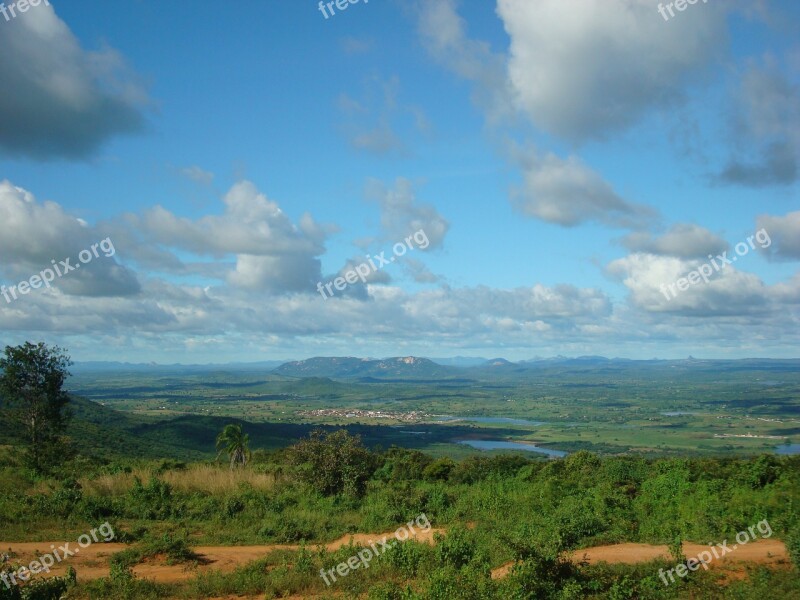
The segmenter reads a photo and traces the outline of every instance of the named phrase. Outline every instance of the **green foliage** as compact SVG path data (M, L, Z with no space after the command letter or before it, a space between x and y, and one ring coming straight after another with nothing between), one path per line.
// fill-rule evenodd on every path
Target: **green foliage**
M48 471L61 462L68 454L67 442L61 436L65 430L71 414L67 407L70 398L62 388L69 374L68 369L71 361L61 348L27 342L17 347L6 346L0 362L0 393L5 401L7 416L15 428L23 432L26 442L25 463L38 472Z
M791 559L796 569L800 572L800 524L796 524L793 529L789 533L785 542Z
M422 474L424 479L428 481L446 481L450 476L456 465L455 461L448 457L445 457L435 460L425 467Z
M230 463L230 468L233 469L238 466L245 467L251 456L249 448L249 435L244 433L241 424L227 424L216 440L217 458L223 453L227 453Z
M800 503L800 460L782 456L765 464L775 475L771 483L752 487L747 474L765 469L757 460L600 458L582 453L573 460L539 461L517 456L486 457L454 464L447 479L426 477L426 470L440 461L431 461L420 471L415 469L423 462L415 452L393 450L377 455L362 448L375 473L360 495L313 493L299 482L304 465L288 452L264 455L258 469L280 474L259 482L252 468L231 473L224 465L214 474L240 481L235 486L203 488L204 481L190 478L180 463L166 462L65 466L55 479L0 465L0 497L0 519L9 539L20 539L34 527L41 539L56 539L68 530L78 535L97 525L96 514L107 514L117 535L133 545L113 558L111 578L79 584L69 597L86 598L224 597L249 594L261 597L310 596L341 593L344 597L407 598L571 598L658 599L685 598L768 598L770 584L785 597L800 596L796 585L780 572L757 573L752 582L731 582L724 594L716 592L715 571L697 573L666 588L657 576L658 567L673 566L677 560L638 565L585 565L567 560L571 549L619 541L667 543L677 537L698 542L724 539L763 519L768 519L778 539L784 540L797 561L794 507ZM164 587L134 577L131 568L145 559L191 564L197 560L189 547L187 531L195 544L302 543L299 551L281 550L230 574L205 569L189 582ZM326 588L318 572L348 559L358 548L346 546L331 554L316 547L351 532L387 532L403 525L422 512L448 532L433 545L412 541L400 542L364 568ZM519 564L506 579L491 581L488 570L513 560ZM73 469L85 469L78 484ZM135 479L130 473L155 473Z
M36 579L22 585L14 585L10 587L0 581L0 600L60 600L65 597L66 592L75 586L77 581L75 570L70 566L67 575L50 577L43 579ZM9 572L12 570L0 567L0 573Z
M412 579L416 577L420 571L422 567L432 559L433 551L430 546L410 540L396 545L391 548L381 555L381 561L383 561L398 573L404 579Z
M680 535L675 535L670 541L668 545L669 554L675 564L684 563L686 562L686 558L683 552L683 541Z
M146 559L158 556L164 556L168 564L196 563L199 557L196 553L192 551L188 543L188 537L186 533L179 535L172 532L166 532L160 536L146 536L138 543L111 556L110 563L112 570L112 576L116 572L118 576L124 578L132 567Z
M494 586L487 571L476 567L465 567L459 570L452 566L437 570L430 576L424 596L425 600L482 600L489 598L497 597L494 592Z
M289 450L293 461L300 469L300 477L320 493L326 495L342 493L355 496L363 494L367 481L377 468L377 458L362 445L359 436L353 436L343 429L330 433L317 430L311 433L309 438L302 440Z
M780 471L778 457L767 455L761 455L755 461L751 462L743 478L746 483L753 489L759 489L773 483L777 480Z
M383 456L384 464L375 474L375 478L384 481L398 482L401 481L418 481L425 470L433 461L431 457L417 450L410 450L398 447L392 447Z
M474 537L465 529L461 527L453 527L445 537L440 534L435 535L436 543L435 555L438 564L442 566L450 566L458 569L470 563L475 556L476 549Z
M129 499L126 512L132 517L142 519L155 519L162 520L170 518L174 513L171 487L156 476L152 476L147 485L143 485L139 478L135 476L133 486L129 493Z

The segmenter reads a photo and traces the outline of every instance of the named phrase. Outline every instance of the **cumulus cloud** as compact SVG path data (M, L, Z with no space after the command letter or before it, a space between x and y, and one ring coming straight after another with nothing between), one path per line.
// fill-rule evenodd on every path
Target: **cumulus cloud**
M704 258L711 254L715 254L726 249L728 245L726 241L706 229L695 224L674 224L664 235L656 237L647 232L634 232L623 238L622 242L630 251L688 259L695 258Z
M515 149L513 155L523 171L524 183L512 189L512 201L523 214L549 222L568 227L589 221L595 221L619 227L639 227L655 217L657 213L648 207L631 203L620 197L610 184L574 155L563 159L551 153L542 154L533 149L521 150Z
M498 13L510 38L510 52L508 70L516 104L539 128L574 141L605 138L608 134L629 128L653 108L674 107L682 101L680 90L687 75L706 65L717 55L725 39L725 8L718 2L694 6L691 14L665 25L651 0L579 0L567 8L561 0L498 0Z
M762 215L757 218L757 228L766 230L772 242L764 251L772 258L780 260L800 260L800 210L781 216Z
M533 285L505 290L482 286L455 288L441 283L413 293L391 283L388 269L378 273L364 286L349 286L348 291L323 301L317 292L318 266L290 270L290 265L317 260L329 231L307 215L292 223L279 207L246 181L236 185L225 197L223 213L187 220L162 208L90 226L52 202L39 202L28 192L5 182L0 185L0 250L5 258L3 275L22 265L27 278L63 250L69 256L113 231L117 253L139 269L138 293L127 293L121 282L113 294L73 295L68 289L40 290L0 309L0 326L12 344L37 332L84 355L101 343L106 353L133 347L151 360L166 360L177 352L213 361L223 353L243 358L278 347L299 356L313 354L315 346L329 353L346 353L355 345L372 348L392 345L385 353L428 348L538 348L544 353L590 353L606 347L612 352L664 354L667 342L685 347L687 340L696 340L698 346L747 348L756 339L758 350L800 342L800 275L768 287L755 276L728 267L705 286L694 286L668 303L658 286L683 276L700 262L638 252L609 265L609 273L631 291L628 304L613 304L603 290L566 285ZM419 216L417 199L387 204L399 219L438 219L435 212ZM399 263L429 284L426 266L414 264L419 254L407 256ZM217 280L206 284L161 274L172 270L180 274L194 273ZM415 197L408 183L383 191ZM92 261L123 270L116 256ZM365 259L355 255L339 273ZM209 258L205 273L196 257Z
M68 27L56 14L52 7L42 4L28 10L23 17L4 24L0 45L0 53L6 58L0 62L0 115L0 152L13 157L27 157L40 160L55 159L81 159L92 155L107 140L117 135L138 132L144 129L142 108L150 102L142 87L128 69L119 53L109 47L95 53L84 51Z
M751 64L742 78L741 85L736 95L737 103L732 128L736 151L719 175L719 180L725 183L753 187L760 187L772 185L788 185L797 181L800 175L800 87L790 81L781 73L775 60L768 57L764 66Z
M295 225L277 204L259 192L252 182L244 181L234 185L223 199L225 210L222 215L208 215L195 220L178 216L158 205L141 215L128 215L126 223L147 241L157 244L165 251L182 251L218 259L235 256L236 266L227 278L233 285L277 293L310 290L320 277L320 262L317 257L323 253L327 229L318 224L307 213Z
M670 292L669 286L704 264L702 260L687 260L642 253L636 253L609 263L607 270L608 274L623 283L630 293L630 301L636 308L653 313L672 313L677 315L699 317L720 317L736 315L768 314L773 299L769 288L755 275L737 270L731 264L714 270L707 284L702 280L683 291Z
M1 270L11 285L31 277L46 268L52 268L52 260L57 263L69 257L71 265L79 264L78 256L81 251L90 250L92 244L98 244L105 236L82 220L65 212L61 206L53 202L38 202L33 194L4 180L0 182L0 254L3 258ZM135 294L140 290L139 282L133 272L118 263L113 256L116 250L111 239L110 257L98 249L98 257L55 280L52 285L65 294L84 296L121 296Z

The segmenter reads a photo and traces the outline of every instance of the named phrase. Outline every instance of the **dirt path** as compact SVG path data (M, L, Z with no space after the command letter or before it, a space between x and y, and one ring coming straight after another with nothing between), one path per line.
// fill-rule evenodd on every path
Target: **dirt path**
M183 581L192 578L196 572L206 570L220 570L226 573L246 564L259 559L276 550L297 550L301 546L294 544L274 544L253 546L196 546L191 548L201 557L197 567L184 565L167 565L160 561L147 562L135 566L133 570L138 576L164 583ZM75 568L80 580L91 580L109 576L109 556L126 548L126 544L112 543L98 543L82 548L71 542L68 549L77 553L55 565L49 575L64 575L70 565ZM66 542L37 542L13 543L0 541L0 552L13 551L16 555L12 561L16 564L27 565L44 554L52 552L51 547L60 548ZM394 531L377 534L349 534L322 546L331 552L351 543L367 546L371 541L377 543L385 537L393 540ZM444 533L443 529L434 528L423 530L415 528L409 539L432 544L436 533ZM316 548L316 544L307 544L308 549Z
M601 546L575 551L571 556L574 561L586 560L591 564L602 562L617 564L632 564L652 561L659 558L671 560L667 546L631 543ZM789 560L787 549L782 542L772 539L760 539L734 548L731 544L729 553L712 560L709 564L709 568L718 568L724 565L730 566L735 563L754 563L768 565L778 565ZM701 552L709 550L709 546L687 543L683 544L683 553L688 558L697 557ZM508 575L513 565L511 562L492 570L492 579L499 579Z
M294 544L273 544L254 546L199 546L192 549L201 556L200 566L169 565L157 560L138 565L133 569L137 575L163 583L179 582L189 579L198 571L211 570L220 570L227 573L250 562L260 559L275 550L297 550L301 546ZM63 575L69 566L74 566L80 580L89 580L109 576L109 556L124 549L127 545L116 543L97 543L81 549L72 541L68 548L77 554L65 559L51 570L51 575ZM667 547L647 544L626 543L579 550L571 555L574 560L586 560L591 564L602 562L628 564L652 561L658 558L670 559ZM779 565L789 560L786 548L781 541L770 539L761 539L735 548L731 546L729 553L714 560L709 564L710 568L718 568L724 565L730 566L736 563L755 563L769 565ZM0 541L0 553L10 550L16 553L14 563L26 565L51 550L51 545L60 548L65 542L42 542L12 543ZM331 552L351 542L364 545L380 540L385 536L392 539L393 532L377 534L358 534L346 535L323 546ZM433 543L435 533L444 533L443 529L431 529L426 531L416 530L410 537L426 543ZM691 558L708 549L708 546L686 543L684 547L684 555ZM510 571L514 563L508 563L491 571L493 579L504 578Z

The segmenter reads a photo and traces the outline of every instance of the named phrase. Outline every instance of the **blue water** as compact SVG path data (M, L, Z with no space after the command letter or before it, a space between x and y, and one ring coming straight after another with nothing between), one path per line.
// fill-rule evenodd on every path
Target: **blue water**
M483 423L508 424L525 425L532 425L536 426L544 424L544 422L526 420L524 419L507 418L499 417L466 417L444 416L436 419L441 422L463 421Z
M540 453L548 455L552 457L562 457L567 455L567 452L549 449L516 442L512 442L492 440L461 440L457 442L481 450L520 450Z
M800 444L785 444L776 447L776 453L780 455L789 455L800 454Z

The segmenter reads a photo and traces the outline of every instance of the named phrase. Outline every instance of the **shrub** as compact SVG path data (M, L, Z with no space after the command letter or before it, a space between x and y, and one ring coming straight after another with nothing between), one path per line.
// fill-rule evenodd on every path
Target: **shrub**
M324 495L334 495L340 493L357 496L363 495L366 483L375 471L377 464L376 457L363 446L358 436L353 436L343 429L330 433L317 430L310 434L309 438L302 440L291 448L290 455L294 463L300 467L300 478Z
M425 467L422 474L423 478L428 481L446 481L457 464L447 456L443 458L437 459Z
M791 559L796 569L800 571L800 524L794 527L790 532L785 541L785 543Z

